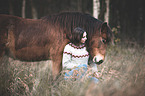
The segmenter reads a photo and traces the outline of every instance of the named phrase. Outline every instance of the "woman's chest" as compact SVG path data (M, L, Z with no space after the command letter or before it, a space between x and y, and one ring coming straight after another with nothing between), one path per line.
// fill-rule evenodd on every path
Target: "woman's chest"
M71 53L72 53L72 57L82 58L83 57L88 57L89 55L86 49L86 47L79 49L74 48Z

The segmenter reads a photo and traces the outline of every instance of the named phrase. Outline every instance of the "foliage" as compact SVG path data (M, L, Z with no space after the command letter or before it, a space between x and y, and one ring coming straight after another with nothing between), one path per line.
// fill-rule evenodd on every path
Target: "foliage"
M120 26L115 27L117 28L113 27L112 30L112 31L114 35L114 42L117 43L121 42L119 35L120 37L120 33L119 29L120 31Z
M1 88L3 88L3 92L2 89L0 95L5 96L5 95L18 96L144 96L145 94L144 90L145 88L145 56L145 52L144 48L140 48L138 45L134 46L127 44L118 43L114 46L109 46L107 50L106 60L105 61L102 65L98 65L98 70L99 70L98 74L99 83L95 84L89 81L83 82L79 80L64 80L63 75L63 74L55 81L52 80L51 73L51 66L50 61L44 62L45 61L30 63L17 61L15 60L9 59L10 63L6 62L1 64L0 68L1 76L2 77L3 75L3 77L0 82Z

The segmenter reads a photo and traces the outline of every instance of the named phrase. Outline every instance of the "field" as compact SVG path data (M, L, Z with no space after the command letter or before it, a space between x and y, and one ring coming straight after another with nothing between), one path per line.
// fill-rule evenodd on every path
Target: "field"
M98 77L99 81L97 84L95 84L89 81L84 82L80 81L64 80L62 75L55 82L52 80L51 73L51 61L33 62L20 62L20 61L5 57L5 59L3 59L3 63L0 66L0 96L145 96L145 48L143 48L139 47L136 43L119 43L114 46L109 46L107 49L106 59L104 63L100 65L98 65L99 75Z

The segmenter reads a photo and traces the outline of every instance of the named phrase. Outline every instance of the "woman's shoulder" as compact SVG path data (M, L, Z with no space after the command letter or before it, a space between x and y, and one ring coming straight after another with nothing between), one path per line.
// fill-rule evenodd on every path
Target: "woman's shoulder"
M69 43L64 47L64 51L69 51L73 49L70 43Z
M71 44L73 43L69 43L64 47L67 48L71 48L72 47Z

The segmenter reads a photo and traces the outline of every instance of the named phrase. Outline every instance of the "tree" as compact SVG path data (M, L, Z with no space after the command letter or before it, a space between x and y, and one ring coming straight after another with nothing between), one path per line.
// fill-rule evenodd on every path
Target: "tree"
M109 1L111 0L107 0L105 1L106 3L106 9L105 16L105 20L104 21L109 23Z
M22 18L25 18L25 12L26 0L23 0L22 5Z
M37 19L38 17L37 11L34 5L33 0L30 0L31 7L31 11L32 17L33 19Z
M93 16L96 18L98 18L100 12L99 8L100 10L100 4L99 0L93 0Z
M94 17L106 22L109 22L109 0L93 0L93 15Z

